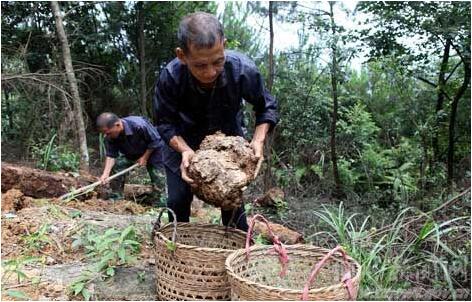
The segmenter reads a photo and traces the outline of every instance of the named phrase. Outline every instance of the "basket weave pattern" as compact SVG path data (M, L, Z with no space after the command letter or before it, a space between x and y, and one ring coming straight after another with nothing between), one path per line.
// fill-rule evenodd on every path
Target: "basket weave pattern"
M177 231L175 237L175 250L169 249L175 226L169 224L160 228L154 237L155 247L157 294L159 300L230 300L230 287L225 269L225 260L234 250L244 247L245 233L239 230L211 224L177 223Z
M273 252L271 247L265 246L254 246L250 248L250 257L247 261L245 250L239 250L229 256L226 263L228 274L232 289L231 300L301 300L304 285L308 279L312 266L330 251L320 247L298 244L285 246L289 259L285 278L279 276L281 269L277 253ZM330 263L321 270L316 280L310 287L308 294L308 300L349 300L349 296L344 285L341 280L345 270L340 256L336 255ZM361 270L359 265L349 258L350 262L353 287L358 288Z
M314 246L301 244L284 246L272 231L266 219L260 215L255 215L247 235L246 249L236 251L228 257L225 264L231 286L231 300L352 300L356 299L361 275L361 268L359 264L346 254L340 246L330 250ZM275 246L255 246L249 247L249 241L256 219L260 219L266 224Z

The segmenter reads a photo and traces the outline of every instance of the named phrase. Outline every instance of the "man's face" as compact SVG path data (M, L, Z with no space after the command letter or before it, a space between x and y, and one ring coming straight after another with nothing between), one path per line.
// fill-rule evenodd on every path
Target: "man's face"
M113 139L117 138L120 134L122 129L121 130L120 123L118 122L111 127L104 127L100 129L100 132L104 134L105 136Z
M179 47L177 50L177 56L188 68L191 73L203 87L208 87L213 85L223 70L225 61L224 48L225 41L217 42L212 48L203 48L199 49L190 44L188 51L184 53Z

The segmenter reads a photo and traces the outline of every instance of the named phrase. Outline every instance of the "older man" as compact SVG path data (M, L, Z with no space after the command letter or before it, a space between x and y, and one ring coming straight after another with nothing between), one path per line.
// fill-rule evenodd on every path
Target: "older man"
M256 119L255 131L251 143L256 156L261 157L263 153L263 146L267 131L277 123L277 103L264 87L264 81L254 62L242 54L232 51L225 51L225 40L222 26L215 16L201 12L185 16L180 24L178 35L179 45L176 49L177 58L171 61L162 71L156 84L153 102L154 116L158 131L166 143L163 149L163 159L166 170L168 193L168 206L175 211L178 221L189 221L190 207L193 196L191 190L193 180L188 177L187 170L190 160L204 137L219 130L228 135L243 136L243 99L253 105ZM244 230L248 228L244 210L241 206L235 213L231 211L222 211L222 222L227 226L233 216L238 228Z

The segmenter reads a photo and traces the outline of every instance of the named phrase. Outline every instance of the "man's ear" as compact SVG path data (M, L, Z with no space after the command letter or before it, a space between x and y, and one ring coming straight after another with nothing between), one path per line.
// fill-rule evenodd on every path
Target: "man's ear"
M179 60L180 60L182 64L186 65L187 64L186 61L185 55L183 49L182 49L179 47L177 47L175 51L176 51L176 55Z
M227 46L227 40L228 39L224 38L223 45L224 48L228 47Z

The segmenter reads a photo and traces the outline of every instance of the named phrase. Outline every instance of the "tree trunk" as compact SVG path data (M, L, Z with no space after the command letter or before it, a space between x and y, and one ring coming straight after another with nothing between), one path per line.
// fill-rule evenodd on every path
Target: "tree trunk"
M268 89L271 93L274 79L274 69L273 56L274 40L273 19L273 9L274 1L269 1L269 9L268 13L269 19L270 41L269 50L269 63L268 61L269 66L269 70Z
M60 9L57 1L52 1L51 5L55 19L57 33L61 44L62 51L65 69L70 88L70 91L73 99L75 115L75 118L77 122L77 130L79 134L80 164L80 169L84 171L88 172L89 168L89 157L88 153L85 126L82 113L82 107L77 82L72 64L72 61L67 36L63 27L63 23Z
M267 88L271 93L272 91L273 84L274 78L274 71L273 54L274 42L273 44L274 39L273 20L273 8L274 2L269 0L269 9L268 13L269 19L269 23L270 39L268 68L269 70ZM266 166L264 174L264 182L263 186L265 191L269 190L272 186L273 181L272 178L272 163L271 148L273 141L275 129L270 134L269 132L266 147Z
M15 136L11 134L14 126L13 125L13 113L11 109L10 102L10 92L7 90L3 88L3 90L5 98L6 112L8 118L8 122L10 133L8 134L12 137L9 138L13 138Z
M140 87L141 93L140 91L141 101L141 111L143 116L147 116L147 106L146 77L145 54L145 46L144 23L144 10L143 5L144 5L142 1L137 3L137 8L138 12L137 16L138 20L139 40L139 52L140 74Z
M470 67L470 58L466 59L468 60L463 61L464 65L464 79L463 83L456 93L453 99L451 106L450 118L449 127L449 133L448 154L447 165L448 185L452 184L454 168L454 141L455 123L458 105L460 100L466 91L470 82L471 77L470 72L471 72Z
M337 48L335 38L336 40L336 30L333 11L334 2L329 2L330 6L330 15L332 35L332 39L333 39L331 47L332 53L331 80L332 88L333 107L332 116L332 120L330 134L330 139L331 157L333 169L333 174L335 185L335 193L338 194L341 192L341 182L339 176L337 164L336 143L336 133L337 117L338 105L337 76L338 63L337 62Z
M440 111L442 110L445 97L444 90L446 82L445 76L447 69L451 44L450 38L447 38L445 43L442 61L438 78L438 87L436 109L436 125L432 141L432 145L434 154L434 160L438 160L439 154L440 154L438 140L440 126L442 119L440 115Z

